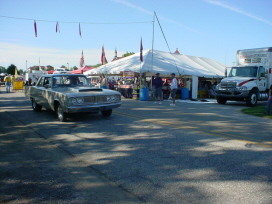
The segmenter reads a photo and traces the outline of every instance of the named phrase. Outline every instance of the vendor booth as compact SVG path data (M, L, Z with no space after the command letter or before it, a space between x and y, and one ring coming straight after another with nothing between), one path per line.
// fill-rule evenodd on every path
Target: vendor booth
M74 70L70 73L75 74L82 74L87 71L92 69L95 67L90 67L86 65L85 66L80 68L76 70Z

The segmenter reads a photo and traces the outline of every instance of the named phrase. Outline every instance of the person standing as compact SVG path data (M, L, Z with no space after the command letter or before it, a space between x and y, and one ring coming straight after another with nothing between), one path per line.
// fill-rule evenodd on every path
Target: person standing
M29 86L32 86L32 79L30 77L28 81Z
M107 80L104 74L101 76L100 88L107 89L107 84L108 86Z
M162 104L162 86L163 84L161 76L160 78L160 73L156 73L156 78L154 79L155 93L155 100L157 100L153 103L157 103Z
M270 115L270 109L272 102L272 86L271 84L269 92L269 96L268 100L266 104L266 110L265 114Z
M172 104L171 102L170 106L175 106L175 100L177 88L178 88L177 83L177 79L175 77L175 73L173 73L171 74L172 80L170 88L171 90L170 94L172 99Z
M12 80L11 77L6 74L4 78L4 80L6 88L6 92L9 93L10 93L10 89Z
M186 80L185 87L186 88L188 89L188 97L191 98L191 81L188 77Z

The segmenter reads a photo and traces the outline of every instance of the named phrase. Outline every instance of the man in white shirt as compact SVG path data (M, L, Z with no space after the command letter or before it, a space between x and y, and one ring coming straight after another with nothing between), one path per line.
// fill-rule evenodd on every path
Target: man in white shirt
M172 104L169 105L171 106L175 106L175 102L176 92L178 87L177 83L177 79L175 77L175 73L173 73L171 74L172 80L170 88L171 90L171 95L170 93L172 100Z

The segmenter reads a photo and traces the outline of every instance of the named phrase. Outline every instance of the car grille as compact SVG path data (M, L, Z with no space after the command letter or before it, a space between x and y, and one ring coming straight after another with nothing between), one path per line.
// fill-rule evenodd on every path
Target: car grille
M111 103L107 100L107 96L102 95L100 96L90 96L84 97L84 102L87 103ZM119 101L114 101L117 102Z
M221 88L225 89L232 88L236 88L236 82L221 82Z

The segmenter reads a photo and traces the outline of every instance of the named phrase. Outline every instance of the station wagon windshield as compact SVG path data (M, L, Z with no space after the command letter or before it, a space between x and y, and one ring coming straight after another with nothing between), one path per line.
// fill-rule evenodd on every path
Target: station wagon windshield
M87 78L83 76L70 76L72 75L67 76L63 75L65 76L54 76L53 79L53 86L54 88L59 87L67 87L84 86L89 86L89 82Z

